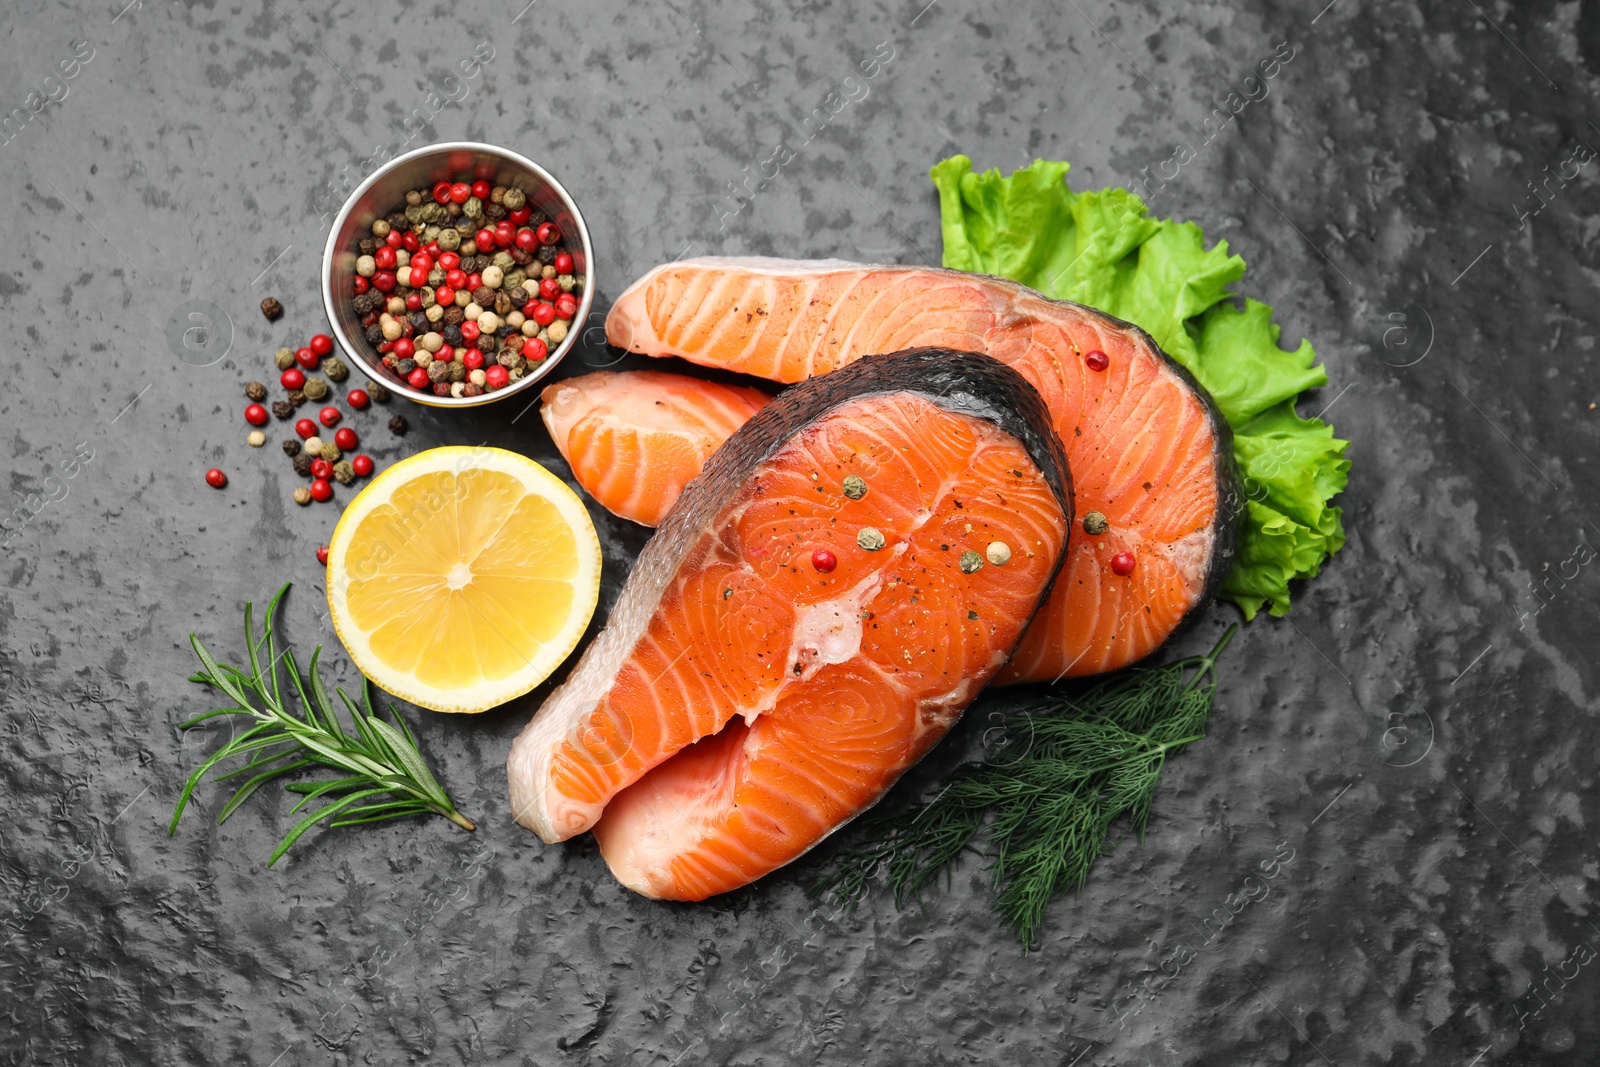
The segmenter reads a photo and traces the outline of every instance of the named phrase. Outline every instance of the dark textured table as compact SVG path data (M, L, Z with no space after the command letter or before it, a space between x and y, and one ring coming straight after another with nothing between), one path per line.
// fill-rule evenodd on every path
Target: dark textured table
M1 623L0 1048L5 1064L607 1063L1557 1064L1593 1062L1600 1037L1595 764L1595 505L1597 274L1600 6L1568 3L1128 3L773 3L762 0L327 5L295 0L20 0L5 7L1 162L12 251L0 273L8 386L0 396L7 498ZM335 506L294 507L285 457L244 443L242 383L271 374L270 353L323 327L316 278L334 187L376 153L450 138L495 141L547 163L580 199L597 245L600 309L646 267L684 254L737 252L935 262L941 241L928 166L956 150L1008 170L1037 156L1071 159L1079 187L1134 183L1188 142L1199 152L1153 199L1155 210L1197 221L1252 264L1244 289L1277 306L1287 342L1311 337L1333 383L1305 401L1353 441L1347 549L1297 596L1292 616L1248 624L1225 662L1213 734L1172 763L1145 843L1123 837L1027 957L992 915L983 872L970 862L919 911L874 896L851 918L811 905L802 867L700 907L653 904L617 887L587 839L550 848L510 822L502 764L510 741L546 690L470 722L413 712L424 747L479 832L469 836L437 818L318 834L269 872L264 859L289 823L284 795L269 789L219 830L212 786L170 840L165 830L180 783L218 736L179 735L174 724L210 705L187 676L190 629L237 658L242 605L293 579L286 624L298 644L329 643L337 681L355 679L328 627L314 548L333 528ZM380 463L441 443L502 444L568 473L533 414L510 404L465 415L411 409L412 434L393 439L371 411L354 419ZM854 98L742 207L729 196L833 91ZM1205 143L1204 120L1285 42L1294 56L1257 100ZM595 509L607 555L602 614L645 535ZM981 744L985 705L901 789L924 787ZM1219 605L1178 647L1201 650L1237 613ZM213 320L200 352L172 343L194 312ZM574 374L615 357L589 343L561 369ZM487 39L494 57L466 80L456 66ZM880 67L863 91L840 88L875 53ZM269 293L288 307L273 325L255 307ZM221 494L200 481L213 464L233 478ZM1268 865L1266 899L1241 886ZM1540 184L1579 157L1577 178Z

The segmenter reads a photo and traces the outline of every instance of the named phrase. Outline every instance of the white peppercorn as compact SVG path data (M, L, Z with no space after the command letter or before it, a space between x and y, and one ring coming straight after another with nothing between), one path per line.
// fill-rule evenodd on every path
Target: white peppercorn
M537 335L540 328L534 320L526 319L519 328L522 335L526 337L533 337Z
M467 320L477 320L483 313L481 306L474 302L469 301L463 308L464 315Z
M320 455L323 442L318 436L313 436L304 440L303 445L306 454L313 456Z
M437 353L443 345L443 336L437 332L431 331L422 335L416 346L429 353Z
M248 444L252 447L260 447L264 445L266 440L265 434L259 430L252 430L247 438Z
M393 341L399 339L403 334L403 327L399 321L392 317L380 322L380 326L384 339L388 341Z
M469 372L468 377L471 384L482 387L486 384L486 372L480 368Z
M387 237L392 228L389 223L385 218L380 218L373 221L371 225L371 231L373 236L381 239Z
M520 329L524 325L526 318L520 310L513 310L507 315L505 320L506 324L511 326L515 329Z
M309 489L303 486L296 488L293 492L293 499L295 503L301 506L306 506L310 504L313 498Z
M360 276L369 278L372 277L376 270L375 259L370 255L363 255L358 257L356 264L356 273Z
M443 306L435 302L425 308L424 314L427 320L431 323L437 324L443 318L445 310Z
M565 321L558 319L545 328L549 342L559 344L565 340L568 334L568 327Z
M499 289L503 283L504 277L503 269L492 264L481 271L481 277L483 284L493 289Z
M496 314L486 310L481 312L476 321L483 332L488 333L493 333L498 330L502 322Z

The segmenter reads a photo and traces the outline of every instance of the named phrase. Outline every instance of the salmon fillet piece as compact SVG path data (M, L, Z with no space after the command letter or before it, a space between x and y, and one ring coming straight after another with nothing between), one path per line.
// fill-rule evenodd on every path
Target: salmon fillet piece
M687 488L641 554L602 633L512 746L508 769L514 817L552 843L593 829L610 869L624 885L648 896L694 901L744 885L799 856L878 798L940 739L1013 651L1060 568L1071 518L1070 476L1046 409L1031 385L996 361L967 353L927 350L868 360L785 392L732 436ZM832 568L814 555L819 548L835 554Z
M1049 299L1021 285L988 276L938 269L815 261L713 257L669 263L646 274L624 292L606 318L607 340L632 352L674 357L785 383L832 372L867 354L929 344L985 353L1013 367L1038 389L1052 413L1071 468L1079 517L1097 512L1108 521L1104 534L1075 527L1061 580L999 681L1047 681L1110 671L1140 660L1162 644L1209 599L1233 563L1233 536L1244 500L1235 490L1229 427L1202 388L1136 327L1079 305ZM1136 561L1131 575L1114 574L1111 560L1125 551ZM1102 371L1085 359L1098 351L1108 360Z
M659 525L684 487L698 474L713 451L771 399L759 390L690 379L680 375L648 370L623 373L601 371L552 383L542 391L541 416L553 440L583 489L615 515L649 526Z

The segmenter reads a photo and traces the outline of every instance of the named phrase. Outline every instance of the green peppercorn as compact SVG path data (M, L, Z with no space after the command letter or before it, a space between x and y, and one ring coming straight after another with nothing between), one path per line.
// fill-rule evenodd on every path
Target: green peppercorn
M984 559L975 551L969 550L962 553L958 562L963 573L971 574L984 567Z
M319 378L308 378L300 391L304 394L305 398L312 401L319 401L325 398L330 390L326 382Z
M856 539L859 547L868 552L881 550L887 542L881 531L872 527L864 527L859 531Z
M383 385L374 382L368 389L369 399L376 403L385 403L391 398L391 394Z
M331 439L320 442L321 446L319 450L320 458L328 461L331 463L337 463L342 457L342 452Z
M843 493L848 499L859 500L867 494L867 485L862 477L852 474L845 477L842 484Z
M509 188L505 192L500 201L507 209L514 211L521 208L526 203L526 195L522 190L515 188Z
M339 358L331 356L324 360L321 366L321 370L330 379L336 382L342 382L349 376L349 369Z
M483 211L482 201L476 197L470 197L462 206L462 214L470 219L476 219L482 217Z
M295 358L293 350L284 346L276 351L274 358L274 362L277 368L284 371L295 364Z
M460 232L453 228L445 228L440 230L437 240L442 251L455 251L460 247L461 241Z
M1082 524L1084 531L1091 535L1099 535L1105 533L1109 528L1107 517L1097 511L1090 511L1083 517Z
M350 485L355 481L356 477L353 467L349 461L340 460L333 465L333 477L342 485Z
M380 218L373 221L371 225L371 231L374 237L379 238L385 238L391 230L391 225L386 219Z

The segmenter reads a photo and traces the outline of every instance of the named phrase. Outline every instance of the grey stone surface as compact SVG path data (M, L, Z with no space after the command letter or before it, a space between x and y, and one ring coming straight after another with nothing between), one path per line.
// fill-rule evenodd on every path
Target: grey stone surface
M12 1064L596 1063L1559 1064L1592 1062L1600 1030L1595 891L1596 573L1583 559L1596 529L1597 170L1591 162L1533 218L1530 188L1583 142L1599 145L1600 8L1574 3L1221 3L685 0L323 4L294 0L15 0L0 15L0 112L26 106L29 93L67 93L0 146L8 250L0 269L6 379L0 414L9 538L0 601L0 1056ZM314 547L331 533L337 506L293 507L283 455L244 445L242 383L269 375L271 349L321 328L316 282L330 180L408 135L399 124L434 88L454 96L415 140L487 139L542 160L570 185L594 229L602 307L646 267L681 254L752 252L913 262L938 256L938 218L926 168L956 150L1007 170L1036 156L1071 159L1079 185L1127 184L1166 159L1281 41L1296 58L1153 202L1225 239L1252 264L1245 289L1277 306L1289 340L1312 338L1334 384L1308 401L1353 441L1348 549L1298 595L1292 616L1247 625L1225 664L1214 733L1171 765L1149 837L1102 860L1081 897L1054 906L1047 938L1026 957L994 919L976 863L916 910L874 896L852 919L811 907L800 869L699 907L649 903L616 887L588 840L545 847L508 818L502 760L540 693L471 722L414 713L419 734L478 833L431 820L320 834L270 872L264 866L289 805L269 791L219 830L213 788L169 840L165 825L182 778L218 740L173 729L207 702L186 677L190 629L237 656L242 605L293 579L287 626L298 643L328 642L339 681L353 680L326 623ZM392 439L377 412L352 419L381 463L433 444L493 442L565 470L534 415L509 408L459 416L411 410L412 434ZM894 56L741 213L724 196L883 42ZM222 309L209 348L183 362L166 340L196 301ZM644 534L597 511L612 599ZM989 704L907 781L914 792L978 746ZM1204 926L1275 855L1269 897ZM485 38L496 56L465 84L443 79ZM70 81L45 84L77 39L94 51ZM1235 614L1218 606L1180 648L1204 647ZM271 293L288 308L273 325L255 307ZM200 481L212 464L233 478L221 494ZM566 369L612 360L590 345Z

